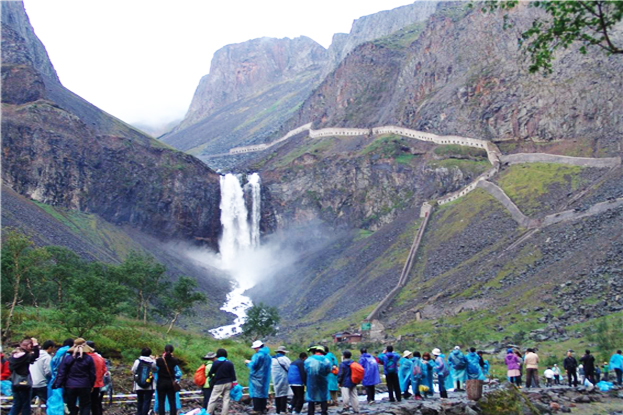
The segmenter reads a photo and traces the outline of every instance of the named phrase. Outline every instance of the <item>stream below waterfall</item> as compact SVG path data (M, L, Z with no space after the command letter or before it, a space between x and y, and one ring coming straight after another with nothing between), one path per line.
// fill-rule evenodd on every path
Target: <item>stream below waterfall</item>
M237 286L234 290L227 295L227 301L220 309L224 311L232 313L236 315L236 317L233 324L224 326L218 327L209 331L212 335L214 337L218 339L223 339L241 333L240 325L244 324L246 316L246 310L253 305L251 299L243 294L247 289L243 287Z
M210 333L217 339L223 339L241 333L241 327L246 318L246 310L253 306L251 299L244 295L245 291L253 286L257 278L257 267L252 259L254 253L260 245L260 227L261 209L260 176L256 173L246 176L247 183L242 187L243 176L231 174L222 175L220 180L221 192L221 199L220 203L222 234L219 244L221 268L228 273L234 281L233 290L227 295L227 299L221 310L232 313L236 316L232 324L211 329ZM245 192L249 196L245 202ZM251 204L248 209L247 203Z

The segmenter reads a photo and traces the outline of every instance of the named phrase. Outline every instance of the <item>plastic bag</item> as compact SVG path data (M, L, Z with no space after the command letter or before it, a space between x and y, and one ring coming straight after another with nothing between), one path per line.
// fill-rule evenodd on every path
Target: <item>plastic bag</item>
M235 385L234 385L230 391L230 397L232 400L237 402L241 400L243 393L243 389L241 385L237 384Z
M583 385L590 391L592 391L594 388L596 386L587 379L585 379Z
M600 391L605 392L606 392L612 389L613 385L613 383L612 382L604 381L600 381L595 385Z

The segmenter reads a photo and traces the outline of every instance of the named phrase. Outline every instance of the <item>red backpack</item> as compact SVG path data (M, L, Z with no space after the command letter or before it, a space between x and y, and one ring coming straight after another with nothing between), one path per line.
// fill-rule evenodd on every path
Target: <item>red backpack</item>
M202 364L195 372L194 377L194 382L197 386L202 387L205 385L207 378L206 380L205 369L205 365Z
M352 383L356 385L361 383L364 377L364 368L357 362L352 362L350 366L351 372L351 379Z

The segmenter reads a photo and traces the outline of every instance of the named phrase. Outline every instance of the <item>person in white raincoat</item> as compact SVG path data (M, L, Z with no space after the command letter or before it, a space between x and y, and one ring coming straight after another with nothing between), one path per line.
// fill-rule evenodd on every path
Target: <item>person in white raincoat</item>
M272 365L271 369L272 379L274 387L276 412L278 414L282 412L286 414L287 408L287 399L290 389L288 379L288 372L291 362L289 358L284 355L288 352L283 345L276 350L276 355L272 357Z

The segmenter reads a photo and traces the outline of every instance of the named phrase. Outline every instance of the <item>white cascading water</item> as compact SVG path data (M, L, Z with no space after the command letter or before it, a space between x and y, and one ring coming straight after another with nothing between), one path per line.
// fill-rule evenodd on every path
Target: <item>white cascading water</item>
M231 174L220 177L221 195L221 201L220 205L221 213L222 236L219 245L222 269L228 271L236 282L234 289L227 297L227 301L220 309L237 315L234 324L215 328L209 331L213 336L220 339L229 337L238 333L246 318L246 310L252 306L252 302L250 298L243 295L244 291L252 287L251 282L244 267L240 267L241 257L247 255L255 248L259 247L260 237L259 225L260 221L260 177L256 172L248 176L248 184L244 187L250 189L252 202L251 211L251 226L249 226L249 213L245 203L244 192L238 176Z
M221 211L221 223L223 230L219 248L224 269L231 269L236 259L236 254L240 251L247 249L251 246L248 222L248 212L245 204L244 193L239 181L238 177L232 174L228 174L220 177L221 197L220 207Z
M252 247L258 247L260 244L260 233L261 205L260 177L258 173L253 173L248 178L248 185L251 189L252 201L251 224L251 233L250 238Z

